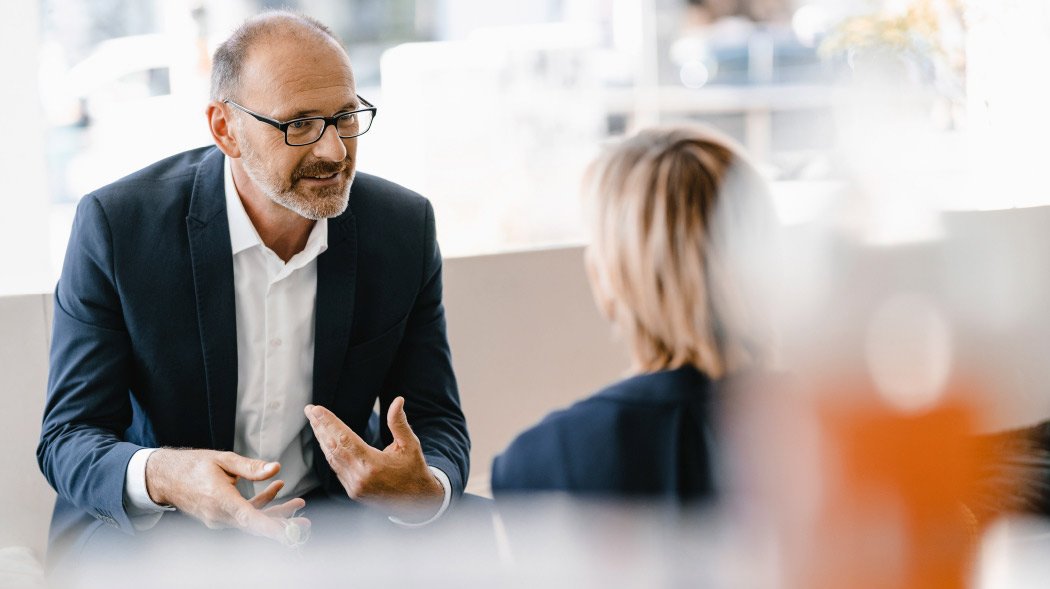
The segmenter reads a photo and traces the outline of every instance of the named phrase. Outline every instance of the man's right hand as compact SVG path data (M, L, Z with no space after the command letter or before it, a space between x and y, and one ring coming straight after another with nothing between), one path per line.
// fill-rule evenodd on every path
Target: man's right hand
M283 486L282 480L273 481L265 490L249 500L243 498L234 486L239 477L259 482L271 478L279 472L281 465L247 458L231 452L161 448L150 455L146 465L146 486L151 499L156 503L170 505L199 520L210 528L237 528L253 535L270 538L281 543L290 543L283 523L306 504L300 497L278 505L266 507ZM302 528L309 528L309 520L300 517L289 520Z

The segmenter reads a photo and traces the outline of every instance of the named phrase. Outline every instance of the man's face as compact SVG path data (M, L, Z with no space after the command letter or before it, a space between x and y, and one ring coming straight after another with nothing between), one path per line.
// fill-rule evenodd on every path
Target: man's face
M309 219L336 217L346 209L355 169L357 139L339 139L334 126L330 126L319 141L309 145L294 147L285 144L284 135L277 129L238 111L236 115L236 130L242 154L242 164L250 180L271 200ZM356 95L352 71L345 53L333 44L311 38L307 40L280 39L259 46L249 54L242 72L240 93L233 99L258 113L281 122L309 116L327 116L360 108Z

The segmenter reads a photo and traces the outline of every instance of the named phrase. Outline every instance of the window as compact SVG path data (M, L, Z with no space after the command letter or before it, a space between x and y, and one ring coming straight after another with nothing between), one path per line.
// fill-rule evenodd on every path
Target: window
M375 124L359 145L359 168L408 186L431 199L437 212L439 237L446 256L459 256L582 241L577 192L582 171L604 141L646 125L696 120L718 127L746 146L775 183L775 195L785 221L800 221L832 199L842 175L842 80L851 76L858 47L878 46L879 19L867 21L873 33L830 43L848 17L903 14L898 7L961 6L959 0L872 3L862 0L552 0L495 4L481 0L300 0L296 2L201 0L170 2L163 0L36 0L17 7L34 27L12 27L12 46L36 55L28 64L5 63L12 79L39 79L39 91L7 96L4 112L40 113L15 121L9 130L28 139L20 145L22 170L38 170L45 181L18 185L18 227L3 234L5 254L22 258L0 282L0 291L51 289L60 267L75 204L82 195L165 156L211 142L202 113L207 100L210 53L245 17L277 4L304 11L330 25L345 43L355 68L359 90L381 109ZM950 175L967 167L967 144L959 144L969 115L966 93L945 83L966 84L966 76L920 56L912 64L934 95L931 118L946 146L930 165ZM1021 15L995 25L966 23L1002 31L1046 32L1046 22ZM989 52L973 68L986 73L1008 58ZM963 33L941 25L937 37L960 45ZM1046 110L1027 103L1010 112L1012 118ZM1038 0L1022 0L1009 10L1037 9ZM1025 85L1025 76L986 78ZM23 243L42 253L28 262ZM1001 86L985 87L1006 102ZM998 41L985 34L983 41L995 47ZM954 12L938 24L958 21Z

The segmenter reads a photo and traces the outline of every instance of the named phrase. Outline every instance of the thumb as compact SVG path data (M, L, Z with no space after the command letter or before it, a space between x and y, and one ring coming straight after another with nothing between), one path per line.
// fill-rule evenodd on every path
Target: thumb
M250 480L259 481L268 479L276 475L280 469L280 464L276 462L265 462L261 460L247 458L232 452L219 453L218 465L230 474Z
M401 446L405 446L419 443L408 422L407 415L404 410L404 397L398 396L391 404L388 410L387 420L389 429L395 441Z

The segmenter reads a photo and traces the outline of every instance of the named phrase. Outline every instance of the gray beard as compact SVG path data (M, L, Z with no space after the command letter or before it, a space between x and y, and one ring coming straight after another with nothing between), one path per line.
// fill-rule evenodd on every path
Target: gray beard
M356 176L356 169L352 173L350 179L345 188L326 188L311 196L298 193L292 188L285 190L280 189L277 183L260 171L261 165L257 166L256 154L251 149L245 149L242 155L244 169L249 177L270 200L308 219L317 220L336 217L342 214L348 206L350 189Z
M313 196L309 197L299 194L293 189L282 191L276 190L271 186L261 183L258 178L252 177L252 172L248 171L249 175L271 200L308 219L317 220L336 217L342 214L348 206L350 189L356 174L356 169L352 174L350 180L344 189L338 188L323 189Z

